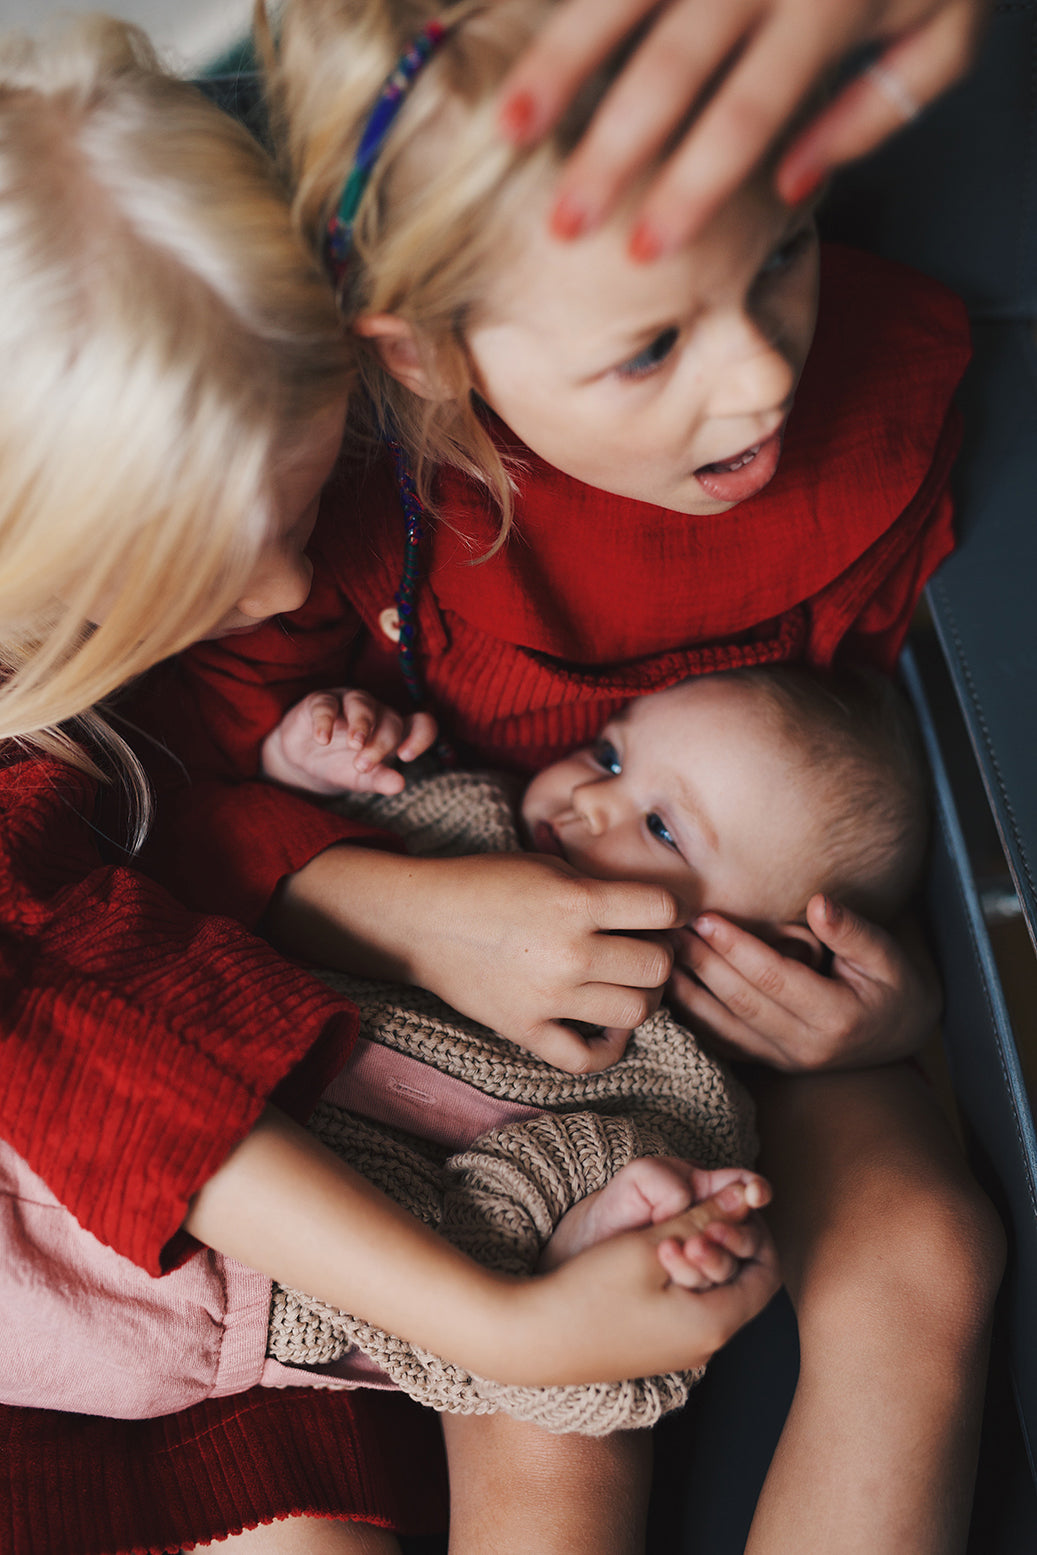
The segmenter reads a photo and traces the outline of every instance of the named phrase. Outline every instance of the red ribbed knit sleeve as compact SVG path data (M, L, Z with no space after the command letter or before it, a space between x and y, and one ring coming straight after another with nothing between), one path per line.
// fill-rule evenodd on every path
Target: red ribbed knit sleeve
M92 827L96 796L93 782L55 760L23 760L0 771L0 1130L87 1229L151 1273L159 1273L177 1257L175 1237L191 1197L250 1129L268 1098L293 1070L289 1084L275 1099L285 1103L311 1101L345 1058L356 1031L353 1008L228 920L192 914L134 869L106 865L99 856Z
M148 736L138 749L157 791L157 812L143 862L180 900L200 910L223 912L251 926L259 921L278 882L335 842L359 840L397 849L399 842L364 825L335 816L318 800L265 783L258 777L262 742L286 710L309 691L349 683L351 649L358 622L321 553L319 532L309 550L314 562L314 585L305 606L289 618L280 618L251 633L202 644L150 674L123 704L130 728Z

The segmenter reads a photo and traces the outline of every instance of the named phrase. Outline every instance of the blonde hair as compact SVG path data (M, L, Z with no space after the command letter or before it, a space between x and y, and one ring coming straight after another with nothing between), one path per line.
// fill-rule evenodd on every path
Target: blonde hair
M285 0L274 46L263 0L257 0L257 26L268 69L276 129L287 150L299 228L318 251L351 165L362 129L386 78L405 48L430 19L438 18L450 34L419 76L382 149L358 212L348 277L340 292L340 307L349 322L367 314L393 313L408 323L450 400L425 400L403 387L389 374L374 346L360 342L360 370L377 432L391 428L407 450L419 493L427 504L435 465L452 464L485 483L504 515L499 545L510 518L513 491L509 474L476 409L474 376L464 342L518 217L574 144L619 63L618 57L586 87L552 136L532 153L508 146L495 128L496 94L505 73L552 8L553 0L460 0L443 8L426 0Z
M17 740L97 771L78 739L108 750L143 794L140 768L95 707L124 682L203 635L239 598L270 530L269 478L316 413L346 392L352 356L325 281L293 230L286 198L268 158L250 136L189 85L164 73L140 30L96 16L67 26L45 45L18 37L0 42L0 615L0 740Z

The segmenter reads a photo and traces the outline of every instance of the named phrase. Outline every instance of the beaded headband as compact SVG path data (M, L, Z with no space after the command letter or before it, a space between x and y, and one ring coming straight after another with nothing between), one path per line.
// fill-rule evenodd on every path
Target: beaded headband
M355 217L379 153L416 77L447 35L447 28L439 21L433 20L427 23L404 53L385 82L363 130L353 164L343 189L335 212L328 222L325 243L327 265L337 287L342 285L348 267Z

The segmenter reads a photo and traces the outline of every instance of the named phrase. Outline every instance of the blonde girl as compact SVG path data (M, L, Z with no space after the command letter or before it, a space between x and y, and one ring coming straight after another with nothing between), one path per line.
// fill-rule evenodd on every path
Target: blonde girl
M0 738L0 1125L7 1334L55 1301L73 1315L91 1291L70 1281L60 1251L88 1232L131 1278L191 1270L199 1239L475 1366L532 1383L692 1364L703 1355L704 1325L689 1322L688 1293L666 1285L655 1251L663 1228L608 1244L533 1284L490 1278L386 1202L294 1124L350 1047L356 1012L231 922L189 913L135 866L127 845L153 819L131 727L109 699L123 683L198 637L236 639L306 599L311 572L304 552L320 493L338 454L353 367L325 281L292 235L285 202L264 153L191 88L164 75L139 31L97 17L66 29L47 45L9 39L0 50ZM342 1548L373 1548L378 1526L421 1526L437 1516L434 1445L412 1411L385 1401L294 1390L209 1399L184 1413L141 1424L4 1406L0 1413L4 1548L76 1555L204 1544L279 1519L274 1548L317 1547L329 1527ZM141 1304L141 1358L153 1363Z
M273 83L303 231L333 270L341 309L361 342L369 434L395 440L394 464L375 455L341 491L361 522L348 532L330 503L317 530L318 582L290 637L203 650L183 672L212 728L227 730L227 684L246 685L233 735L221 734L221 777L255 773L261 740L304 690L339 683L351 644L360 681L407 706L408 689L426 698L461 753L529 769L592 739L624 698L720 664L859 656L891 669L922 582L952 544L945 484L956 441L950 398L966 357L962 310L929 282L844 253L824 258L819 332L813 348L818 256L809 210L785 208L765 172L747 181L690 246L647 267L629 256L635 198L588 238L564 247L546 231L559 168L616 66L605 69L542 147L525 155L501 144L493 129L498 85L551 6L534 0L434 9L415 0L291 0L281 11ZM787 1279L800 1315L801 1385L749 1539L751 1552L947 1552L964 1541L991 1304L1002 1266L1001 1234L916 1075L895 1064L933 1020L936 998L899 943L822 896L810 902L809 925L833 960L830 978L783 958L741 926L708 913L677 934L673 992L690 1016L735 1049L784 1071L875 1065L864 1072L769 1080L763 1122ZM277 865L282 880L268 921L281 940L332 964L373 966L438 991L449 1003L532 1046L567 1016L618 1026L616 987L587 994L588 976L548 977L554 940L563 934L571 969L596 938L576 936L583 885L556 868L554 895L528 875L450 871L359 854L344 828ZM483 1440L468 1452L450 1427L467 1472L455 1474L454 1529L504 1495L510 1528L540 1527L535 1494L523 1509L516 1492L514 1437L501 1425L498 1461ZM259 880L246 802L231 832L209 830L229 900ZM565 1482L584 1507L603 1477L590 1446ZM636 930L663 924L618 914L600 927ZM592 1516L574 1536L595 1548Z

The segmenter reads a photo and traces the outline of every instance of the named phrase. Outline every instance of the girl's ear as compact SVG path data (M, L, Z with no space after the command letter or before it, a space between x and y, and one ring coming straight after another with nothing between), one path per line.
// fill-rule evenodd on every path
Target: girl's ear
M424 399L443 400L457 398L448 383L422 350L412 326L404 320L393 314L371 314L358 317L352 327L357 335L372 342L386 370L405 388Z
M767 941L788 958L795 960L817 971L825 964L826 948L807 925L794 922L786 922L774 926L765 937Z

